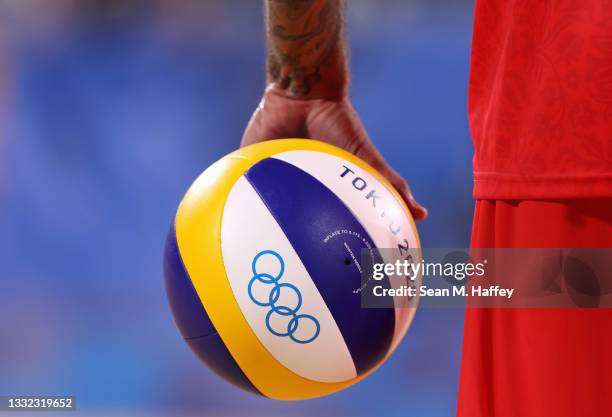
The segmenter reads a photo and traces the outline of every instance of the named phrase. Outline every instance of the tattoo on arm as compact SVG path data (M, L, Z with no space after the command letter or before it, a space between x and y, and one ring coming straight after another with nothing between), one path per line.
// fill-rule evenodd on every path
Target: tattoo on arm
M267 68L268 82L276 84L279 88L291 97L302 98L340 97L345 93L347 80L346 59L343 35L343 18L344 0L266 0L266 25L268 48L268 57Z

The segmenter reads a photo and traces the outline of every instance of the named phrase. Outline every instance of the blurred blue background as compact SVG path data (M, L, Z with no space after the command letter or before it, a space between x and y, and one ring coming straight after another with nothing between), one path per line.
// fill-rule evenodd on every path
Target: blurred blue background
M276 402L247 394L219 380L198 361L178 335L164 294L161 263L165 234L184 190L206 166L237 147L243 130L263 91L265 54L261 2L176 0L134 1L49 0L0 0L0 227L0 394L76 394L80 412L216 416L454 416L458 381L463 318L461 310L420 310L401 348L379 371L358 385L327 398L296 403ZM418 225L425 247L467 247L471 220L471 149L466 110L472 3L468 1L349 0L347 21L351 50L353 100L370 133L387 159L410 181L416 196L430 211L430 218Z

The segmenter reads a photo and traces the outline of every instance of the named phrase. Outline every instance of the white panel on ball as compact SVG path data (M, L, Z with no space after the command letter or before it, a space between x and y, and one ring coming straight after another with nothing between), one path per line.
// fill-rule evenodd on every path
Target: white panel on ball
M221 244L224 264L228 279L237 302L243 314L256 336L266 348L281 364L302 377L321 382L341 382L357 377L357 372L348 348L336 323L324 300L283 231L249 182L242 176L230 191L224 210L221 228ZM269 303L271 291L277 291L272 297L281 314L270 312L272 307L259 305ZM298 305L296 289L301 297L301 305L295 315L289 312ZM259 279L255 275L251 265L258 255L256 266ZM284 270L279 279L280 265L277 256L283 260ZM290 319L296 315L303 317L290 326ZM272 331L280 334L292 333L295 340L288 336L279 336ZM316 326L313 318L320 327L315 338ZM282 285L276 290L274 282Z
M385 262L392 263L403 258L399 250L399 245L413 249L418 247L417 236L404 209L389 190L369 172L337 156L323 152L304 150L295 150L277 154L273 157L287 162L301 169L317 179L341 199L369 234L378 248L397 248L397 251L381 251ZM406 297L394 297L396 309L396 327L390 353L395 349L408 329L415 312L415 308L407 308L408 303ZM396 277L389 282L396 289L408 284L408 279Z

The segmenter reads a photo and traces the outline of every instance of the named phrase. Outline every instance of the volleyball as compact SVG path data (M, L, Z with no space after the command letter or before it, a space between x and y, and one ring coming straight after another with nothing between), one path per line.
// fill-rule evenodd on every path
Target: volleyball
M414 221L399 194L382 175L356 156L323 142L303 139L282 139L263 142L237 150L214 163L197 178L180 202L167 238L164 259L165 284L170 306L180 333L193 351L215 373L238 387L273 399L296 400L323 396L343 389L361 380L382 364L397 347L411 323L415 310L398 304L385 308L362 308L360 290L362 283L360 262L363 251L375 253L378 248L419 248L420 244Z

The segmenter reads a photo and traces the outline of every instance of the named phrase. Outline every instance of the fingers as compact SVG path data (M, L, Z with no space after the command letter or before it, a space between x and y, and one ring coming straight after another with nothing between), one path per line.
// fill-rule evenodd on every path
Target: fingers
M411 191L410 187L406 180L393 169L384 159L380 153L369 139L354 141L352 150L349 151L362 158L380 172L394 187L398 191L408 207L412 215L415 220L422 220L426 218L428 214L427 209L417 202Z
M425 219L428 215L428 210L419 203L414 197L409 186L406 181L402 179L399 185L394 185L398 191L402 196L406 202L410 210L412 215L415 220L421 220Z
M417 201L413 195L410 187L406 180L402 177L390 167L385 164L385 168L380 171L387 178L400 194L406 203L412 215L415 220L422 220L426 218L428 214L428 210Z

